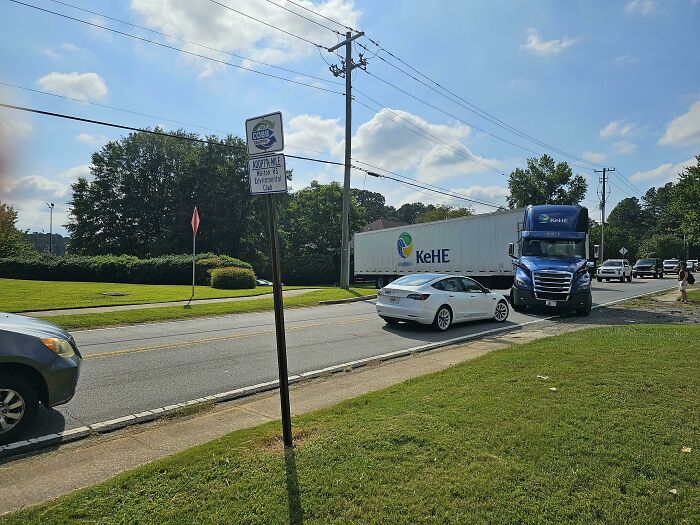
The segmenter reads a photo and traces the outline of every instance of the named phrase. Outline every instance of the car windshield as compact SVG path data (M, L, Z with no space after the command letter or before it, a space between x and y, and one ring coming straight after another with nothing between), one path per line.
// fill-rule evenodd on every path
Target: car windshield
M610 261L605 261L602 266L614 266L612 267L622 266L622 261L616 260L608 260Z
M435 279L437 277L434 275L408 275L402 277L390 283L403 286L420 286L425 284Z
M676 259L671 259L664 261L664 264L678 264L679 261Z
M566 240L558 239L554 240L534 239L523 239L521 253L525 256L562 257L581 259L585 258L585 246L583 240Z
M642 259L637 261L637 264L655 264L655 259Z

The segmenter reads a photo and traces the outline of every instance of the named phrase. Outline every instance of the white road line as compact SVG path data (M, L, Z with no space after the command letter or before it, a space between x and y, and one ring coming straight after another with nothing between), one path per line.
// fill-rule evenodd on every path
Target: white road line
M125 416L72 429L12 443L0 447L0 459L4 452L12 451L23 452L55 444L64 443L84 438L93 433L103 433L113 431L130 425L154 420L179 409L209 402L225 402L278 388L279 380L266 382L163 407ZM390 352L295 375L288 376L289 382L294 383L342 371L350 367L355 368L378 362L453 345L497 333L504 332L554 319L563 315L559 313L548 317L527 321L517 324L504 326L442 341L417 346L407 349ZM645 296L676 289L674 286L592 306L592 309L600 308Z

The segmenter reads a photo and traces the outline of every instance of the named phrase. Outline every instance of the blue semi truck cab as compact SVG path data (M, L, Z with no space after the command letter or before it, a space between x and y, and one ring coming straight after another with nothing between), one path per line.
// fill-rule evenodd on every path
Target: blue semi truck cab
M588 211L585 207L564 205L539 205L526 207L524 218L518 242L518 252L516 257L514 243L509 244L509 255L513 257L515 270L514 283L511 289L511 303L514 310L519 311L529 306L539 306L574 311L580 315L589 315L592 303L590 269L592 265L588 260Z

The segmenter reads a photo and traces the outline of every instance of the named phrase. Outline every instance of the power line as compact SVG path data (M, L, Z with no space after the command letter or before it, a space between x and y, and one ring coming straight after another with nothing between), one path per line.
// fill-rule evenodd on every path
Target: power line
M196 42L140 25L131 22L94 11L59 0L49 0L55 3L74 9L94 15L126 25L168 38L179 41L186 44L195 46L227 55L254 63L313 79L336 85L342 85L341 83L330 80L305 73L300 72L280 66L254 59L238 54Z
M305 16L286 7L276 3L271 0L264 0L273 5L291 13L299 17L317 25L330 31L336 34L340 35L339 31L331 28L317 21Z
M326 47L316 43L306 38L283 29L261 20L241 11L231 7L216 0L209 0L213 3L233 12L250 19L269 27L317 47L324 49L328 49Z
M437 90L433 88L424 82L380 56L378 58L406 75L436 92L440 95L491 122L519 136L546 148L579 161L585 162L592 165L601 166L601 164L589 161L568 153L565 151L550 145L508 124L492 114L480 108L461 96L445 87L418 70L382 46L371 38L365 37L378 48L433 84L438 87L443 91L467 104L469 107L463 105ZM359 43L357 44L369 51L366 46Z
M343 96L343 93L319 86L313 85L250 68L183 49L143 37L104 26L84 20L26 3L19 0L8 0L11 2L77 22L125 36L144 42L152 44L178 52L214 62L272 78L326 92Z
M132 114L136 115L188 126L194 127L205 130L226 134L226 131L177 120L167 118L160 116L150 114L113 106L103 104L48 92L27 87L4 82L0 82L0 85L6 86L26 91L73 101L99 107Z
M64 119L98 125L135 132L145 133L153 135L226 148L247 153L247 147L240 146L198 138L186 135L179 135L148 129L124 125L111 122L95 120L76 116L8 104L0 102L0 107L10 109ZM489 206L497 207L497 206L459 195L452 194L389 176L377 174L359 166L351 165L351 168L364 172L372 176L384 178L414 187L460 199ZM285 157L306 161L338 166L344 166L345 163L302 156L285 154Z
M360 33L360 31L335 20L319 13L298 3L291 0L286 0L290 3L315 15L326 20L336 24L339 26L354 32Z

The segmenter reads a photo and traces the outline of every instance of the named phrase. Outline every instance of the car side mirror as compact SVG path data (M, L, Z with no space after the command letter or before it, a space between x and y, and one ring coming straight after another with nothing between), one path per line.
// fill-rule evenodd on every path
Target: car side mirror
M599 258L599 245L594 245L594 258L597 259Z
M514 252L515 254L515 248L514 243L509 243L508 248L508 254L511 258L515 258Z

